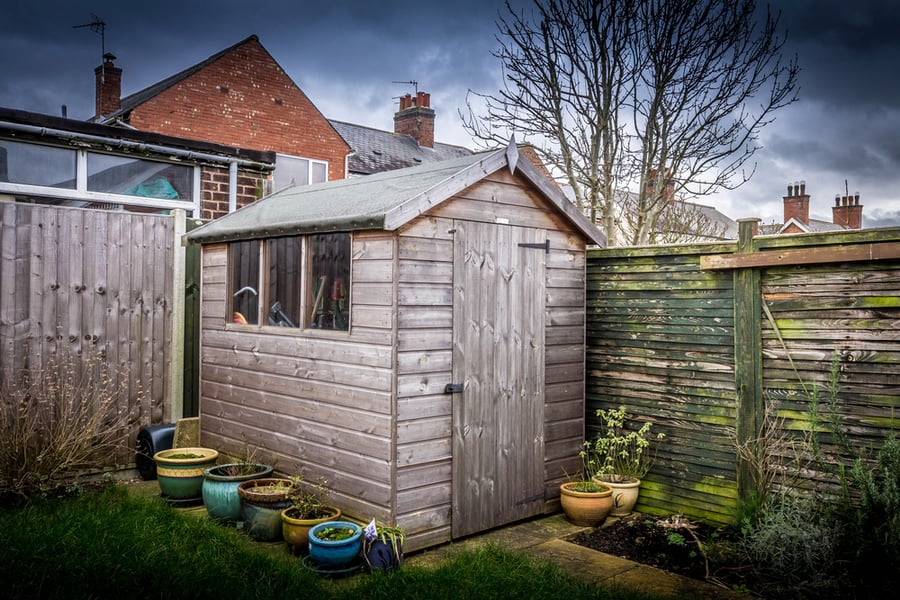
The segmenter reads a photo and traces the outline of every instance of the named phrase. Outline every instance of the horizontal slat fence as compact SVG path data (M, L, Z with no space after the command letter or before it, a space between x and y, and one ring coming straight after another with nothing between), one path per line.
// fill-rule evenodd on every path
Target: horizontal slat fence
M663 513L699 513L711 521L725 520L737 496L735 476L736 458L725 431L734 424L735 403L733 358L733 294L731 273L709 273L699 270L700 255L697 248L660 247L653 249L614 249L590 252L587 270L587 437L595 437L600 423L594 412L599 408L613 408L623 403L635 420L654 422L653 431L667 434L662 443L654 444L658 451L653 471L642 483L639 511Z
M766 402L775 408L780 432L799 438L811 435L810 402L815 393L824 405L833 356L837 355L839 415L853 449L876 449L895 424L893 415L900 407L900 234L898 229L771 237L752 237L752 223L742 223L742 243L592 250L588 255L587 435L591 436L599 430L595 410L625 405L636 421L649 420L668 437L658 445L657 461L642 486L638 510L654 514L680 513L709 522L728 523L740 493L750 489L731 436L754 437L762 424ZM821 423L817 435L827 459L833 463L852 459ZM831 485L834 480L812 465L792 486Z
M40 371L53 353L65 352L81 360L90 353L99 356L123 388L119 406L133 414L134 427L128 447L132 447L140 426L170 420L173 313L175 236L174 216L143 214L0 202L0 249L0 342L2 346L0 373L8 383L26 368L33 373ZM134 453L125 452L116 461L134 462Z

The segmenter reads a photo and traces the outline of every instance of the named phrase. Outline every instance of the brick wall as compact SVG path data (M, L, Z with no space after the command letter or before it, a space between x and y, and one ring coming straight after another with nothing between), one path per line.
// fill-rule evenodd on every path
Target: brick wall
M350 149L325 118L264 48L254 35L212 63L135 108L130 115L130 124L138 129L250 149L267 150L329 162L329 180L345 178L345 157Z
M229 172L227 168L219 168L206 166L201 169L201 204L200 219L209 220L223 216L228 213L229 201ZM237 196L236 201L237 209L254 201L262 196L267 177L262 174L239 170L237 177Z

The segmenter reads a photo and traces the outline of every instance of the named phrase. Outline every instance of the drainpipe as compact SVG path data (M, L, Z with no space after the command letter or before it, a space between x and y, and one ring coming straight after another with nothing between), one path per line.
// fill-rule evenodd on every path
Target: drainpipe
M237 161L231 161L229 164L229 205L228 212L231 213L235 211L237 207L237 179L238 165Z

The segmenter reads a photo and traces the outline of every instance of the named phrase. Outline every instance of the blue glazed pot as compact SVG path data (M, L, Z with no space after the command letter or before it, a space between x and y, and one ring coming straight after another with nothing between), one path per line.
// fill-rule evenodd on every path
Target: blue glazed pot
M333 569L349 566L359 558L362 545L362 528L357 524L346 521L329 521L313 526L309 532L309 556L319 566ZM349 528L354 532L349 538L340 540L330 540L322 539L318 536L327 528Z
M272 466L254 463L248 464L233 463L209 468L203 472L202 495L205 507L210 518L220 522L235 522L240 520L241 503L237 488L241 482L270 476L273 470Z

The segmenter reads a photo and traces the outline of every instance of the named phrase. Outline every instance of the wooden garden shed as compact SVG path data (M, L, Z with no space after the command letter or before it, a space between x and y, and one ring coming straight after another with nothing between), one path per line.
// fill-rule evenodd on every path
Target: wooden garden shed
M275 462L277 472L302 475L310 482L325 477L334 503L359 520L377 519L402 526L409 535L408 549L426 547L558 508L558 482L581 466L578 454L584 437L585 246L605 243L602 234L572 205L549 179L511 143L507 149L417 167L282 191L192 231L188 240L202 244L201 443L237 455L247 443Z

